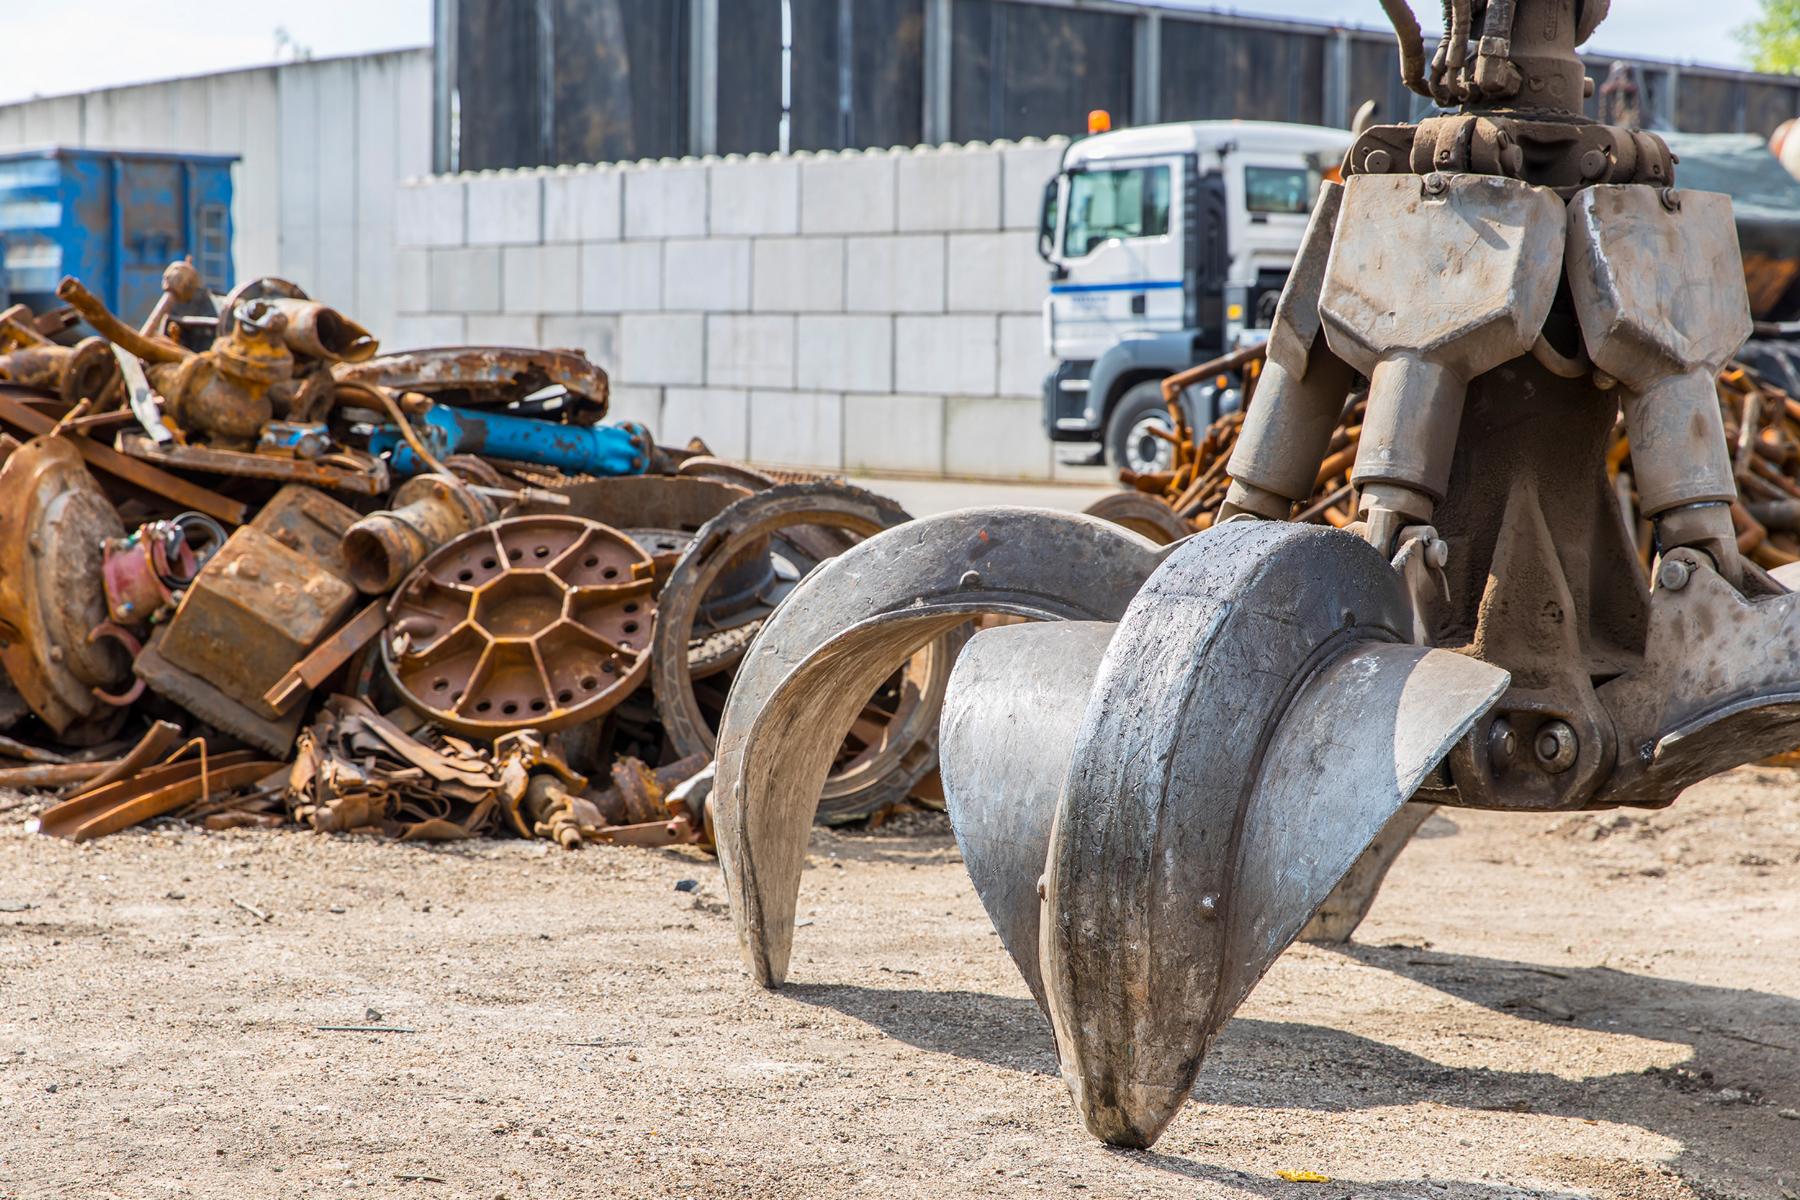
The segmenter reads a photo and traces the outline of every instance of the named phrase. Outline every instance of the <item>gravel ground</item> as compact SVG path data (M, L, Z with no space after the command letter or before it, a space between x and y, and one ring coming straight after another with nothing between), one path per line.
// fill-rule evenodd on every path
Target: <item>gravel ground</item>
M76 847L25 833L23 798L0 801L0 1197L398 1197L875 1196L1434 1197L1781 1198L1800 1190L1800 775L1753 768L1699 787L1668 813L1529 817L1456 812L1434 818L1402 859L1354 946L1296 949L1278 964L1216 1045L1191 1103L1153 1152L1111 1152L1082 1133L1055 1073L1047 1032L971 892L940 817L866 835L819 834L804 885L791 987L777 994L755 989L740 971L716 866L702 854L493 842L434 848L290 831L207 834L166 826ZM1286 1182L1279 1171L1319 1173L1330 1182Z

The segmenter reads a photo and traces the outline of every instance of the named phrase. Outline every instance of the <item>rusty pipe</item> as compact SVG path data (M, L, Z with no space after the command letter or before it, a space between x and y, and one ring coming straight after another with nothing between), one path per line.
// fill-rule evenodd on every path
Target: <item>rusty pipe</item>
M264 302L286 315L287 323L284 336L290 351L331 362L360 363L374 356L379 343L367 329L336 310L316 301L273 297Z
M111 384L118 367L105 340L91 336L70 347L48 343L25 346L6 354L0 354L0 379L26 387L55 392L66 403L74 404L83 399L98 400Z
M146 336L126 325L109 310L102 301L73 277L65 277L57 286L56 295L70 305L102 336L135 356L148 362L172 364L180 363L193 356L192 352L165 339Z
M472 529L497 519L495 506L454 477L426 473L410 479L395 492L392 509L372 513L351 525L341 541L352 582L366 594L377 595L391 591L434 550Z

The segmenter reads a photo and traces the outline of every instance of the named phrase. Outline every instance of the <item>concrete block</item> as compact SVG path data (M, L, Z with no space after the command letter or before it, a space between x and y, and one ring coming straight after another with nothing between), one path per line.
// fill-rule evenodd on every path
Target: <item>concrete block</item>
M579 248L572 244L540 246L507 246L502 252L503 310L510 313L573 313L579 310Z
M753 391L750 398L749 458L758 463L838 469L842 467L842 419L844 398L840 395L811 392L783 392Z
M847 396L844 406L844 469L849 470L895 471L935 475L944 473L944 398L940 396L912 396L895 395L877 397Z
M1040 224L1044 185L1058 174L1068 143L1067 138L1054 138L1040 143L1031 141L1002 150L1002 226L1008 229L1030 230L1034 238Z
M433 315L402 315L395 318L390 337L382 338L381 351L391 352L467 344L464 329L464 318L459 315L437 314Z
M942 313L946 303L946 239L944 235L881 236L847 238L845 254L845 308L852 312L909 313Z
M622 170L624 214L623 236L628 239L683 237L704 237L707 233L708 172L702 164L653 164Z
M895 155L877 152L836 154L801 160L801 232L809 234L884 233L896 230Z
M579 252L579 301L581 311L589 313L656 312L663 307L662 272L663 248L660 242L624 243L584 243Z
M926 147L898 156L896 177L897 229L902 232L995 230L1000 229L1001 151L989 149L943 149Z
M430 306L429 251L420 247L396 249L394 253L395 270L394 289L397 312L424 312Z
M432 311L442 313L496 313L501 308L500 251L495 247L452 248L442 247L429 250L429 293Z
M542 241L542 178L536 173L503 172L490 174L485 172L467 178L467 243L471 245L529 245Z
M1049 479L1052 474L1052 448L1041 426L1040 402L1026 397L975 397L951 396L946 402L945 448L945 474L1008 479Z
M662 422L663 388L611 388L606 421L611 422L636 421L649 428L653 436L660 440L660 430Z
M999 317L1000 362L997 389L1003 395L1029 395L1041 392L1044 380L1057 362L1046 350L1042 316L1006 316Z
M893 318L886 316L820 316L799 316L796 335L797 355L796 387L803 389L883 393L893 390Z
M698 314L656 314L626 314L621 318L616 376L619 383L632 386L655 385L698 385L706 380L706 318Z
M610 388L610 402L607 420L612 421L634 420L647 426L661 442L662 438L662 411L663 389L654 387L615 387Z
M795 376L795 318L788 316L716 316L706 317L706 382L711 385L763 388L793 388Z
M465 336L470 345L539 347L539 319L536 315L496 314L468 315L465 324Z
M544 242L605 241L617 240L622 234L622 172L612 168L579 167L559 170L544 177L544 221L543 238Z
M694 437L700 437L716 455L743 459L749 454L749 394L741 390L668 388L664 393L660 428L655 429L660 443L681 447Z
M545 315L540 322L541 345L550 348L580 350L592 362L611 373L618 366L619 331L620 317L614 316Z
M714 235L773 236L795 234L799 229L800 172L798 161L791 158L759 158L715 163L710 166L710 232Z
M998 362L997 318L976 316L902 316L896 318L895 342L895 386L899 392L975 395L993 395L996 390Z
M670 240L664 244L663 307L671 311L741 312L751 308L751 243L746 239Z
M400 187L396 205L396 234L399 245L432 246L454 246L463 244L465 224L465 194L461 177L441 177L407 182Z
M845 286L845 239L832 237L762 238L754 241L752 309L761 312L840 312L844 310Z
M948 235L946 303L949 312L981 312L1022 313L1040 312L1048 290L1048 267L1038 255L1030 236L1022 230L992 233L961 233Z

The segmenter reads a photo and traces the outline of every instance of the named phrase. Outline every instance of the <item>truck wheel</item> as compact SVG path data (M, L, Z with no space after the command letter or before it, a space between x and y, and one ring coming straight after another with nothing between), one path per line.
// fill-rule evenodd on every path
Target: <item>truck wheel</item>
M1106 430L1107 457L1113 466L1143 474L1170 470L1173 462L1173 443L1157 434L1174 430L1164 401L1159 380L1146 380L1131 387L1119 399L1108 420Z

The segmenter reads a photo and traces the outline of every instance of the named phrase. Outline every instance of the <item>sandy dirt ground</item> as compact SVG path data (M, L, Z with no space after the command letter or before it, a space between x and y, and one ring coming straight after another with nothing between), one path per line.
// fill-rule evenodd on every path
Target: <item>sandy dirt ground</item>
M1434 818L1400 862L1356 945L1289 952L1221 1037L1189 1105L1152 1153L1108 1151L1082 1133L1056 1074L1047 1032L968 885L940 817L873 834L820 834L803 887L792 987L760 992L742 974L715 864L700 854L490 842L439 849L298 832L206 834L166 826L76 847L25 833L21 799L0 800L0 1196L13 1197L755 1197L1431 1197L1780 1198L1800 1194L1800 774L1750 769L1699 787L1668 813L1525 817L1455 812ZM1330 1182L1286 1182L1280 1171L1324 1174ZM328 1026L384 1026L405 1032L332 1031Z

